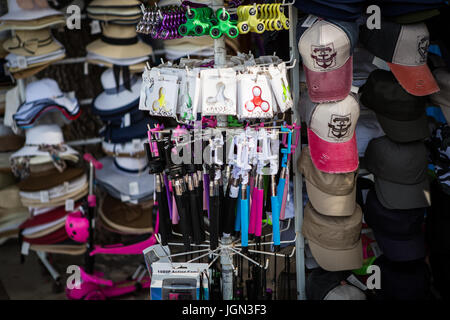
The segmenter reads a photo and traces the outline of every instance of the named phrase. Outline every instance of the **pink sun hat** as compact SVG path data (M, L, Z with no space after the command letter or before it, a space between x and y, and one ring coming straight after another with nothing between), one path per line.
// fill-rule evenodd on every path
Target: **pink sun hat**
M356 171L359 164L358 152L355 129L359 116L359 103L353 95L348 95L345 99L340 101L331 103L311 104L310 110L307 110L308 120L308 139L312 161L318 170L325 172L330 173L346 173Z

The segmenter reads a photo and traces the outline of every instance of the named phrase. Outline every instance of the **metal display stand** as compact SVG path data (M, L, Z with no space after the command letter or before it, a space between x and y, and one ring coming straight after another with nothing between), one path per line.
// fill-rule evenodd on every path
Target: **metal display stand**
M263 266L238 250L240 246L240 240L233 241L232 236L222 236L219 242L219 246L215 250L203 249L171 255L167 257L183 256L195 253L202 254L200 256L186 262L192 262L206 256L214 257L209 265L209 268L219 257L222 271L222 295L224 300L231 300L233 297L233 273L235 269L233 265L232 256L237 254L252 263L262 268L267 269L268 265L268 258ZM291 243L295 242L295 247L289 257L296 253L296 267L297 299L302 300L306 300L305 289L305 270L304 247L304 239L301 233L303 219L302 175L298 171L296 164L301 152L301 142L299 139L299 147L297 148L292 160L294 191L295 225L295 239L291 241L281 241L281 243ZM296 29L297 13L297 9L289 4L289 18L292 22L289 31L289 42L291 58L299 62L299 56L296 44ZM292 68L290 80L291 81L293 96L293 122L300 124L300 116L297 108L300 90L299 83L299 68ZM216 68L224 67L226 63L226 53L224 36L214 40L214 59ZM286 257L286 255L276 253L253 250L249 248L248 252L271 256ZM215 10L224 7L223 0L212 0L212 8ZM222 122L226 117L218 116L218 128ZM207 243L193 247L210 247ZM184 244L178 243L168 243L172 245L182 246ZM263 242L262 244L272 244L272 242ZM249 243L249 247L256 245Z

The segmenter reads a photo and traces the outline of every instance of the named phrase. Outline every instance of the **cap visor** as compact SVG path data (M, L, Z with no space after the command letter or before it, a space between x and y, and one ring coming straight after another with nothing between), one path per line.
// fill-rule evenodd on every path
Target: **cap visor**
M308 196L311 203L316 211L324 215L333 216L350 216L354 213L356 204L356 184L350 194L342 196L331 195L323 192L312 184L305 178Z
M318 137L313 131L308 128L307 130L311 156L314 165L321 171L329 173L346 173L356 171L358 167L358 153L356 139L356 134L354 133L352 138L349 141L340 143L333 143L325 141Z
M399 121L390 119L380 114L376 115L379 122L383 130L388 137L393 141L402 143L415 141L424 139L430 136L427 117L426 112L418 119L410 121Z
M308 243L310 247L312 253L319 266L328 271L332 271L351 270L358 269L362 267L363 258L362 251L362 244L360 239L355 247L350 249L342 250L333 250L324 248L313 242L309 240Z
M392 63L388 63L389 66L392 72L403 88L409 93L416 96L422 96L429 95L436 92L440 90L429 68L426 64L418 66L404 66Z
M353 62L353 58L351 55L346 63L338 69L327 72L317 72L310 70L304 66L304 68L309 95L312 102L318 103L342 100L347 97L350 91L352 82Z
M411 238L407 240L399 240L393 239L381 233L376 230L373 230L375 238L377 242L384 254L389 260L394 261L410 261L419 259L425 257L425 241L423 233L419 233L411 236Z
M408 185L395 183L375 177L375 188L378 199L385 208L392 209L409 209L422 208L430 206L430 192L429 183L427 179L417 184Z

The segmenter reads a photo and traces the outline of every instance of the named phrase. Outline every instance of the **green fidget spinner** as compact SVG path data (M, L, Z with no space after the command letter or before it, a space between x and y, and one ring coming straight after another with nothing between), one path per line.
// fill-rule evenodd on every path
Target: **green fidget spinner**
M180 25L178 29L180 35L185 36L202 36L209 33L210 29L214 26L217 25L217 21L213 15L213 10L208 7L202 7L201 8L189 9L186 13L187 22Z
M216 16L218 23L218 25L211 28L210 32L209 32L211 37L215 39L219 38L225 33L228 37L232 38L236 38L238 36L239 32L238 28L236 26L238 21L230 20L230 14L222 8L216 11Z

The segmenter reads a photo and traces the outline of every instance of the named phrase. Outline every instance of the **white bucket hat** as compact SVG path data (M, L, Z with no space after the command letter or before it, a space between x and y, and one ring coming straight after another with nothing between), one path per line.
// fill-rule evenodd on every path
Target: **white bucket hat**
M3 20L17 20L21 21L28 20L33 20L49 16L62 15L62 13L49 7L47 1L36 1L30 0L26 1L8 0L8 13L0 17L0 21ZM28 9L28 5L33 5L33 8Z
M20 149L16 152L11 155L11 160L18 157L35 156L48 156L49 152L42 146L49 145L58 148L60 158L66 155L78 155L78 152L69 146L64 144L64 140L61 128L57 125L41 125L28 129L26 132L25 146Z

